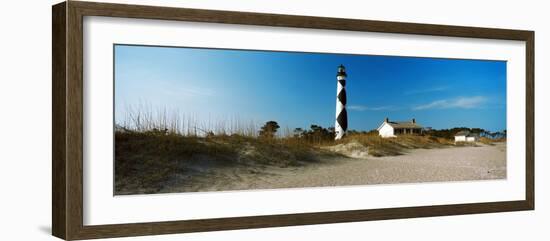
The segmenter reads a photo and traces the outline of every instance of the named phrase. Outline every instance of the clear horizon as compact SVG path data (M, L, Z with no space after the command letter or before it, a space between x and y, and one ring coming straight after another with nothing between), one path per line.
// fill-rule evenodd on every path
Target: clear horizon
M187 115L191 115L200 122L209 122L213 119L230 119L249 120L259 123L274 120L282 127L307 129L313 124L329 127L334 127L336 96L336 73L338 65L343 64L348 75L346 84L349 130L368 131L377 128L387 116L392 121L407 121L413 118L422 126L437 129L446 129L456 127L480 128L491 131L506 130L506 61L450 59L412 57L266 51L120 45L115 45L115 123L123 122L125 107L146 103L154 107L176 110Z

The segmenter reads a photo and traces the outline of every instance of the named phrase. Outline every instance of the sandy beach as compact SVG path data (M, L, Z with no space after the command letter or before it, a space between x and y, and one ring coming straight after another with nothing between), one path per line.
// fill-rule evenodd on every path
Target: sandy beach
M474 147L454 147L427 149L416 149L408 150L404 155L380 157L352 158L342 157L326 159L314 164L295 167L235 166L223 168L201 169L196 171L197 176L182 175L171 180L160 192L182 192L263 189L309 187L379 184L412 183L454 181L502 179L506 178L506 143L497 143L493 145L482 145Z

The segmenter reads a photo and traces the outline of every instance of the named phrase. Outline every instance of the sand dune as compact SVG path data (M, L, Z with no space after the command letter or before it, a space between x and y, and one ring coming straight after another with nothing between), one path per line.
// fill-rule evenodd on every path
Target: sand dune
M265 189L284 188L334 186L353 185L432 182L499 179L506 178L506 143L499 143L494 145L486 145L475 147L454 147L431 149L417 149L409 150L406 154L397 156L354 158L347 158L343 157L326 159L319 163L297 167L288 167L282 168L274 167L246 166L219 168L208 170L203 170L191 180L187 175L175 179L159 192L219 191L226 190Z

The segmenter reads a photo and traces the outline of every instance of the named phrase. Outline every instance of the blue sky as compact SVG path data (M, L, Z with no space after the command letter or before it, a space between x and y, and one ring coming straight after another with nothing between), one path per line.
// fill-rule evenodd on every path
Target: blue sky
M338 65L343 64L348 72L347 84L349 129L364 130L376 129L386 116L392 120L407 120L415 118L420 125L439 129L465 126L482 128L493 131L506 129L506 61L444 59L389 56L259 51L115 45L115 122L121 122L126 107L146 103L155 108L165 108L193 116L199 120L233 118L261 123L271 120L277 121L281 126L293 129L297 127L308 128L312 123L328 127L334 125L336 97L336 73Z

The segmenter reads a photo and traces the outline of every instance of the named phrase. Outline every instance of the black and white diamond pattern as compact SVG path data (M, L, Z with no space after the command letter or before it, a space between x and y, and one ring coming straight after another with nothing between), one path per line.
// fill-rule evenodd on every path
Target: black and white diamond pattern
M341 139L345 135L348 126L347 113L345 106L347 102L346 92L345 88L346 80L347 75L345 71L345 67L341 64L338 68L337 79L337 94L336 111L335 134L335 140Z

